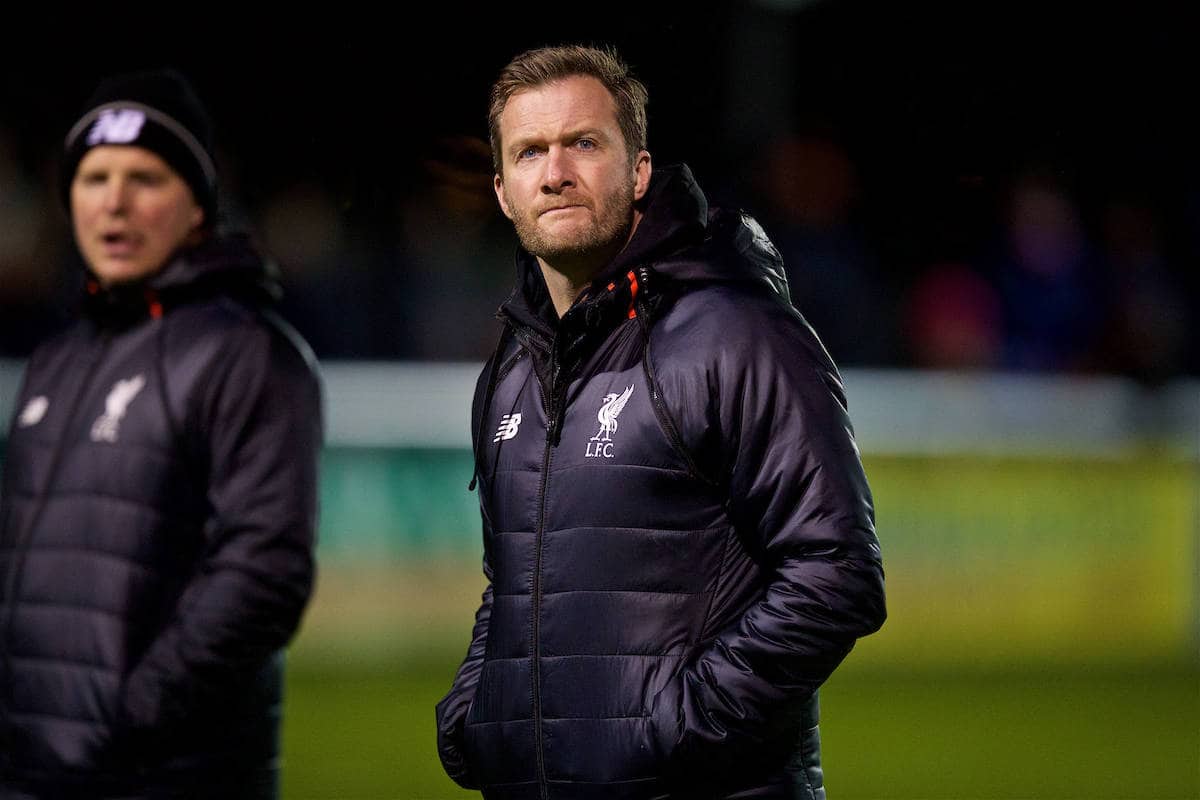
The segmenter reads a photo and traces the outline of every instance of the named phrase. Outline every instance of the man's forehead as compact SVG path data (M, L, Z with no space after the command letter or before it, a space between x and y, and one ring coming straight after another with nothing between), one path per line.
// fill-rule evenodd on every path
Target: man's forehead
M616 103L611 94L600 81L590 76L574 75L517 91L509 98L500 116L500 126L515 131L551 124L567 124L582 123L593 125L617 125Z
M135 145L104 144L91 148L83 156L77 169L81 169L99 166L124 168L159 169L173 172L170 166L154 151Z

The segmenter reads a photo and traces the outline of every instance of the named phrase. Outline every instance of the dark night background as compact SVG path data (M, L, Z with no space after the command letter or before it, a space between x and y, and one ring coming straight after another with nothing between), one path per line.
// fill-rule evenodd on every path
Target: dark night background
M1150 380L1197 371L1195 269L1200 250L1200 186L1191 109L1195 78L1194 25L1180 12L1071 10L992 2L954 9L927 3L830 2L565 7L449 6L370 13L332 10L186 14L164 7L154 15L84 19L26 36L10 27L0 83L0 181L0 225L37 202L42 230L23 268L0 250L0 276L66 263L54 296L0 288L6 354L21 356L61 309L74 269L65 219L53 193L58 144L101 74L171 64L190 76L215 120L227 212L257 232L283 267L295 320L325 358L483 358L494 333L490 313L505 294L513 238L490 198L490 171L483 152L487 87L508 58L527 47L574 41L615 44L650 90L650 149L657 165L686 160L715 203L740 205L760 218L787 258L796 299L842 364L1122 372ZM1044 188L1078 230L1075 261L1054 284L1009 279L1003 245L1010 192L1022 179ZM452 268L421 258L445 249L433 229L441 222L450 241L475 243ZM1071 344L1016 352L1013 336L1071 338ZM435 320L448 318L469 331L456 345ZM1135 309L1116 309L1125 290L1144 295ZM1136 347L1112 319L1134 317ZM1063 308L1084 309L1052 324L1040 323ZM1154 262L1153 268L1112 266L1133 249L1126 262Z

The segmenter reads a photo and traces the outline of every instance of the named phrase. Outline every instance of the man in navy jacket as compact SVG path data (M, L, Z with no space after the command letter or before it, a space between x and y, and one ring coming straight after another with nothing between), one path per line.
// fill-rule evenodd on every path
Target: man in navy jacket
M473 413L476 472L484 529L484 571L489 579L466 658L437 712L440 755L451 778L492 798L824 797L817 728L817 689L860 638L885 620L883 576L870 495L853 438L838 372L817 337L788 301L781 259L756 222L742 214L710 208L687 166L653 170L645 144L645 90L615 54L583 46L525 52L506 67L492 90L490 116L496 195L520 238L517 287L501 309L505 333L479 380Z
M272 798L276 795L283 648L297 628L312 588L317 456L322 431L319 386L310 351L273 313L274 279L245 239L218 231L216 180L207 115L184 78L174 72L116 75L101 84L66 139L62 188L88 275L83 314L75 326L40 347L28 362L7 447L0 510L0 798Z

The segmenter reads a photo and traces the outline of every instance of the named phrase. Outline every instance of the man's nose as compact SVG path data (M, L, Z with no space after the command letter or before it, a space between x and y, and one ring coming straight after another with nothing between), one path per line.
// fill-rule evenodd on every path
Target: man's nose
M545 161L546 169L544 177L543 192L553 194L561 192L565 188L575 186L570 160L564 148L552 147L547 152Z
M104 189L103 202L104 210L113 213L119 213L125 209L128 201L128 186L126 182L118 178L113 178L106 182Z

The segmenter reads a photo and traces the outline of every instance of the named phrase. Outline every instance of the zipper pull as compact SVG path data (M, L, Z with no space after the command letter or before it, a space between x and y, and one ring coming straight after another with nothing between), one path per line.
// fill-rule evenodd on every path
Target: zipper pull
M547 435L548 443L552 446L558 446L561 427L560 404L561 406L556 389L551 389L550 406L548 410L548 420Z
M564 423L565 411L565 387L560 388L556 386L551 391L549 399L547 434L548 442L551 446L557 446L561 440L561 431Z

